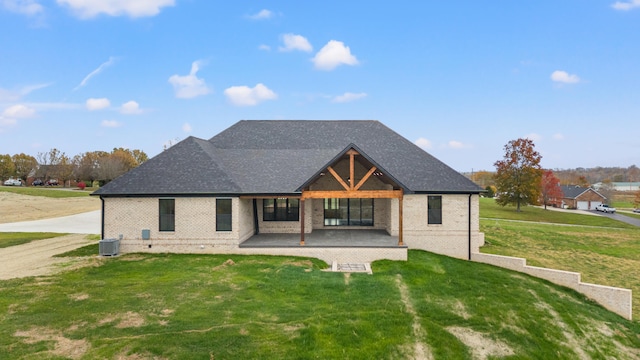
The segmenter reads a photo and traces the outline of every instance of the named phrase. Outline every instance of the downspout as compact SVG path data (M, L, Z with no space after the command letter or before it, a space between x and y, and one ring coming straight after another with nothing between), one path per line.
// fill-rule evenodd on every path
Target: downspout
M105 204L104 199L101 195L100 197L101 203L101 239L104 239L105 237Z
M472 236L471 231L472 227L471 218L471 210L472 208L471 203L472 195L470 192L469 196L468 209L468 260L471 260L471 242Z

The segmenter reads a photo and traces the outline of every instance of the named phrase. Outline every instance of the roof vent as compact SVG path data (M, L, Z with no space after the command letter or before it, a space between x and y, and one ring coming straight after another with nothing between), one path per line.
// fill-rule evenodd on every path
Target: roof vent
M119 254L119 249L120 241L116 239L103 239L99 241L99 255L102 256L114 256Z

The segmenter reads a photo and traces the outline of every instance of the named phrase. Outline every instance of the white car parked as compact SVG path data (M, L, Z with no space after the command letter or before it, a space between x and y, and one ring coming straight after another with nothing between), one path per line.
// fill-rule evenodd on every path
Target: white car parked
M614 213L616 212L616 208L610 207L606 204L601 204L596 206L596 211L599 211L607 213Z
M7 180L4 183L5 186L22 186L22 181L19 179L15 179L11 178Z

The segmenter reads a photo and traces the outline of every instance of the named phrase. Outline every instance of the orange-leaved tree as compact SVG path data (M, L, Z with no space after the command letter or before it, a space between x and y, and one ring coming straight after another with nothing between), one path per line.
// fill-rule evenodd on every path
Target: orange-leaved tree
M505 154L503 160L495 161L496 173L494 178L497 191L496 203L503 206L510 204L516 205L516 210L521 212L521 205L536 204L540 196L540 183L542 175L542 170L540 164L541 156L535 149L535 145L531 139L520 139L509 141L504 147Z
M558 205L561 201L564 195L562 190L559 184L560 182L559 180L551 170L547 170L543 172L541 180L541 184L540 188L541 194L541 199L544 205L545 211L548 204Z

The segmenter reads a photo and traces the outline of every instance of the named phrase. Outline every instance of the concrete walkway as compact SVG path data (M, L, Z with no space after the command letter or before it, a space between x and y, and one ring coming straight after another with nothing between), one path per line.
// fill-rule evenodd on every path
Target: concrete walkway
M93 211L69 216L47 219L31 221L19 222L0 224L0 232L49 232L60 233L83 234L101 234L101 210Z

